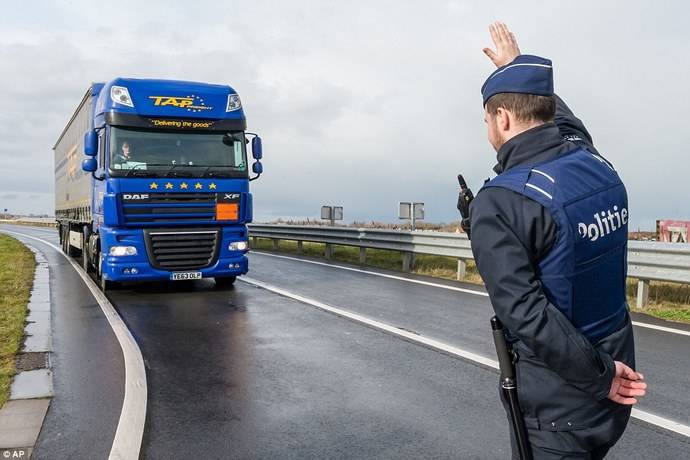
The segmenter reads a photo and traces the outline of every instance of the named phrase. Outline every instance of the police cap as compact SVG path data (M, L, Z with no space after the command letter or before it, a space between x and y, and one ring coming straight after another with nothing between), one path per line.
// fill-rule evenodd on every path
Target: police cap
M554 92L552 61L547 59L532 55L520 55L511 62L499 68L488 77L481 89L484 105L494 95L500 93L520 93L547 96L552 96Z

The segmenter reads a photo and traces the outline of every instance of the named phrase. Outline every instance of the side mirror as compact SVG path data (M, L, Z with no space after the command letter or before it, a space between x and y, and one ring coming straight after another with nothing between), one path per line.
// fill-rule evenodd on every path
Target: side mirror
M255 136L252 140L252 154L253 158L257 160L261 160L262 158L262 142L260 137L259 136Z
M92 172L92 173L96 171L98 167L97 160L94 158L89 158L82 161L82 170L83 170L87 172Z
M85 133L84 138L84 154L88 156L93 157L97 155L98 151L98 136L95 130L90 130Z
M255 174L259 175L262 174L263 170L263 166L261 162L259 160L252 165L252 170Z

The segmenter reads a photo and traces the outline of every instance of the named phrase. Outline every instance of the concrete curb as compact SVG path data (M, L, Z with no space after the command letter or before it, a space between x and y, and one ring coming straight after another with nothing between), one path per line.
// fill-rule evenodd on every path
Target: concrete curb
M0 410L0 458L30 458L45 418L53 393L52 376L49 355L52 350L51 306L49 269L47 259L37 248L23 242L33 253L37 263L34 275L34 280L28 305L27 323L25 327L25 339L20 353L32 353L45 354L45 368L41 368L23 371L16 374L11 385L10 399Z

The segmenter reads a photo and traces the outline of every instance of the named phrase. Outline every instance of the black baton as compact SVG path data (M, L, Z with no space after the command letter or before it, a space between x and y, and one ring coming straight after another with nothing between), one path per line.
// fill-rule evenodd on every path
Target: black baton
M529 444L527 432L519 405L515 372L512 359L505 338L503 325L495 315L490 321L498 360L501 378L501 387L509 408L510 416L517 445L521 460L532 460L533 458Z

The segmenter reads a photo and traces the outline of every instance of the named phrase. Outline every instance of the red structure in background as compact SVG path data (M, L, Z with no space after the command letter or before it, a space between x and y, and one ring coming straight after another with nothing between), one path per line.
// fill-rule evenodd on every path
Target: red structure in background
M688 239L690 232L690 221L680 220L657 220L657 229L658 241L664 242L683 243L688 243Z

